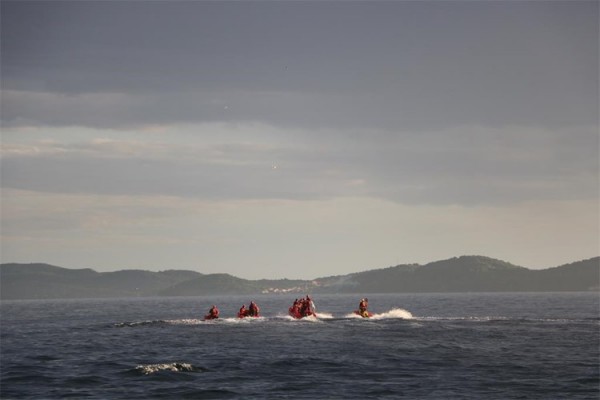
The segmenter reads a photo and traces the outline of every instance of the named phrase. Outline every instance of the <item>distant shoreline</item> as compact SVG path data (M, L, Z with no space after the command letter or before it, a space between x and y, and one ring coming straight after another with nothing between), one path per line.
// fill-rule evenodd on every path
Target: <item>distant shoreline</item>
M544 270L532 270L485 256L462 256L421 265L417 264L402 265L310 280L269 279L247 280L227 274L206 274L184 270L170 270L155 272L140 270L124 270L100 273L88 268L82 269L69 269L40 263L32 264L9 263L0 265L0 296L1 300L22 299L49 299L175 296L285 294L316 293L326 294L365 293L426 293L573 292L600 291L600 256Z

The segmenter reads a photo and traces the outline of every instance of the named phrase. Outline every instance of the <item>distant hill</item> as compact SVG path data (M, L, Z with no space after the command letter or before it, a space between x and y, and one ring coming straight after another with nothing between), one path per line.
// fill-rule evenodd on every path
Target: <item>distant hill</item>
M99 273L90 269L67 269L46 264L1 264L0 269L0 299L27 299L121 297L152 296L157 295L164 289L182 282L194 279L203 274L192 271L169 270L158 272L153 272L141 270L125 270L114 272Z
M532 270L495 259L479 256L465 256L434 262L424 265L402 265L336 277L331 277L318 280L321 284L320 291L343 293L370 293L423 292L479 292L534 291L582 291L599 290L600 283L600 257L545 270Z
M600 257L542 270L532 270L488 257L478 256L464 256L422 265L416 264L404 265L312 280L247 280L227 274L202 274L194 271L176 270L153 272L142 270L125 270L114 272L99 273L91 269L68 269L46 264L0 264L0 299L19 299L84 298L151 296L188 296L214 294L297 293L386 293L441 292L558 291L600 291Z

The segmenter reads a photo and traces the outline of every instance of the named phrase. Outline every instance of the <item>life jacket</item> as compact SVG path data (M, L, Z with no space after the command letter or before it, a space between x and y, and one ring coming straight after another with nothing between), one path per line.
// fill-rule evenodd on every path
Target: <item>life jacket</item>
M289 314L295 318L302 318L302 312L299 304L295 302L293 306L289 308Z

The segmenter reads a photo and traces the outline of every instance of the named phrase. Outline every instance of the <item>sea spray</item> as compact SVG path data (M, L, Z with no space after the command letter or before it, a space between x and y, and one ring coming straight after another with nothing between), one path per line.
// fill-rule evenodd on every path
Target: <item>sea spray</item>
M351 313L345 315L345 318L358 319L374 320L389 319L413 319L413 315L407 310L398 308L394 308L386 312L378 314L373 314L370 318L365 318L355 312Z
M375 314L370 318L375 320L382 319L412 319L413 315L408 311L404 309L399 308L395 308L380 314Z

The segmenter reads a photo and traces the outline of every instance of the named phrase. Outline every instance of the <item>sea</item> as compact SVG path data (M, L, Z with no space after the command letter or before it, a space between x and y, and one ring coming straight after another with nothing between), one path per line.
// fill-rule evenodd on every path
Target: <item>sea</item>
M313 295L318 318L293 319L286 314L296 295L222 296L4 301L0 303L0 399L439 399L600 399L600 302L598 293L432 293L408 294ZM253 300L260 306L262 318L236 319L237 309ZM361 297L368 297L373 318L365 319L354 315ZM219 320L203 321L203 317L214 303L222 312Z

